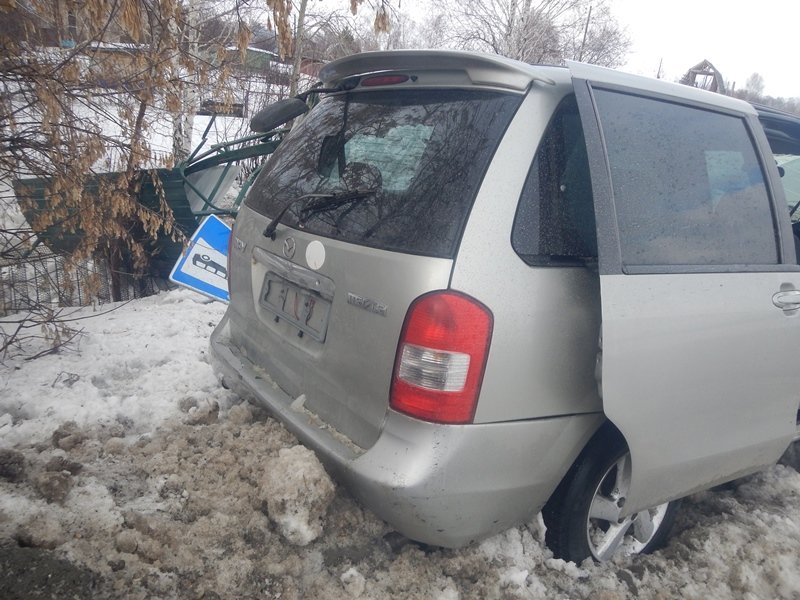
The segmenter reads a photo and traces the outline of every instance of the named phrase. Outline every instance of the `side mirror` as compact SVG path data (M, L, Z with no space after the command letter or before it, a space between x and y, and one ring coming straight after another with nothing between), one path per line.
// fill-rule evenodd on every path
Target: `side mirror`
M266 133L309 111L308 107L304 101L297 98L289 98L271 104L262 109L251 119L250 124L251 131L258 133Z

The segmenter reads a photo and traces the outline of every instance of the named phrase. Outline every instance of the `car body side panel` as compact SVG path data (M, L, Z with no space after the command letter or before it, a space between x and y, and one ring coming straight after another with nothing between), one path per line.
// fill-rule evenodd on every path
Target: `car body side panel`
M535 85L519 110L496 154L473 208L454 267L452 287L475 297L491 308L494 316L494 328L491 349L475 417L475 422L485 422L537 418L602 410L594 375L599 333L599 280L596 272L582 267L558 268L528 266L513 250L510 236L521 191L540 139L562 97L571 91L571 86L560 86L556 95L553 88Z

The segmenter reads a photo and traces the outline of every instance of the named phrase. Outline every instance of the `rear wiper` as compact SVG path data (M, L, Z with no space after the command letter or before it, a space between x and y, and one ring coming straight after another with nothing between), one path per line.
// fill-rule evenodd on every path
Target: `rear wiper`
M298 202L307 200L311 198L329 198L334 195L330 193L313 193L309 194L305 194L289 200L271 221L265 229L263 235L274 241L276 237L276 228L288 209L294 204Z
M314 215L324 211L333 209L358 199L363 198L376 192L378 189L367 189L365 190L357 190L335 193L312 193L299 196L288 201L268 225L262 234L266 237L275 240L277 227L283 217L289 208L298 202L303 202L313 198L315 200L300 211L300 222L304 222Z
M377 192L378 188L355 190L336 194L332 194L309 203L300 210L300 215L299 222L302 224L315 215L326 211L333 210L351 202L362 199Z

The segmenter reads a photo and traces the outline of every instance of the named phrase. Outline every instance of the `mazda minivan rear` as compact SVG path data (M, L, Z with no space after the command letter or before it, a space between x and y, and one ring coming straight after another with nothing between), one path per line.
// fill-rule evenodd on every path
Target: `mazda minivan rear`
M798 333L796 297L800 282L786 206L774 162L760 156L768 147L752 106L718 95L578 64L565 68L532 66L495 56L445 51L403 51L357 55L329 63L321 72L320 103L295 122L251 189L232 231L229 274L230 307L212 337L212 358L226 385L265 404L366 505L410 539L456 547L532 518L543 507L548 543L559 558L606 560L618 551L648 552L662 543L674 516L675 498L773 463L796 433L797 378L782 376ZM746 378L725 376L731 368L759 364Z
M532 81L548 89L541 99L549 111L554 83L546 69L534 74L507 60L440 52L434 57L408 52L393 69L373 73L363 58L330 64L321 75L329 92L288 134L251 190L235 224L230 257L230 308L214 336L213 349L226 381L247 395L255 395L280 414L299 438L318 451L329 467L351 482L355 493L408 536L444 545L459 545L503 528L538 509L537 502L552 491L551 475L574 457L575 438L587 438L592 430L573 416L557 424L527 421L532 416L581 411L574 399L567 408L525 407L513 381L492 381L491 366L531 344L497 343L495 332L528 327L533 313L559 301L548 293L534 294L525 281L509 287L510 303L530 293L529 313L508 318L503 308L486 306L477 293L466 294L450 284L474 203L483 187L496 211L477 224L490 237L501 214L513 218L519 190L513 187L528 169L520 169L516 138L537 136L530 114L517 115ZM562 315L539 329L542 337L574 317L586 322L587 341L593 336L591 303ZM542 374L544 386L554 383L551 358L537 365L535 355L526 370ZM556 293L597 293L589 277L567 277L582 280ZM481 390L509 384L509 393L488 396ZM507 268L499 257L483 257L499 273ZM582 397L591 397L593 382L583 381ZM570 351L561 344L554 345L557 360ZM585 367L586 359L573 354L575 367ZM510 378L527 383L528 374L514 373ZM517 460L521 454L538 457L535 463ZM490 278L484 286L508 285ZM595 341L583 353L593 358Z

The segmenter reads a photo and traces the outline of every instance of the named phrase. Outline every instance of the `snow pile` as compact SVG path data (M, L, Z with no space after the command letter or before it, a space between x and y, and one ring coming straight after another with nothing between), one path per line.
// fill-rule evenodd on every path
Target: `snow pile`
M261 491L262 498L267 504L269 517L277 524L280 532L290 543L300 546L305 546L322 534L322 520L333 498L335 490L332 482L314 453L305 447L299 445L279 450L278 456L267 463Z
M186 289L127 303L77 310L67 309L75 320L71 324L85 333L72 349L28 362L10 360L0 367L0 447L11 447L21 443L45 440L61 424L72 421L87 434L94 432L106 439L151 431L166 420L180 416L178 401L210 400L225 397L229 405L232 400L219 386L208 363L208 337L226 308Z
M143 598L316 598L351 599L590 598L604 600L623 598L800 598L800 473L783 464L720 489L695 495L683 503L673 537L667 547L651 556L619 559L606 565L568 563L555 559L544 544L544 528L540 519L457 551L407 544L385 524L355 502L341 486L334 486L311 452L298 445L296 438L261 409L243 402L218 384L207 361L208 336L225 309L188 291L174 291L131 303L78 312L75 317L99 315L79 322L86 332L76 349L27 362L10 360L0 366L0 573L0 598L48 597Z
M355 568L351 567L341 575L340 580L345 590L351 597L356 598L360 597L364 593L366 586L366 581L363 575Z

